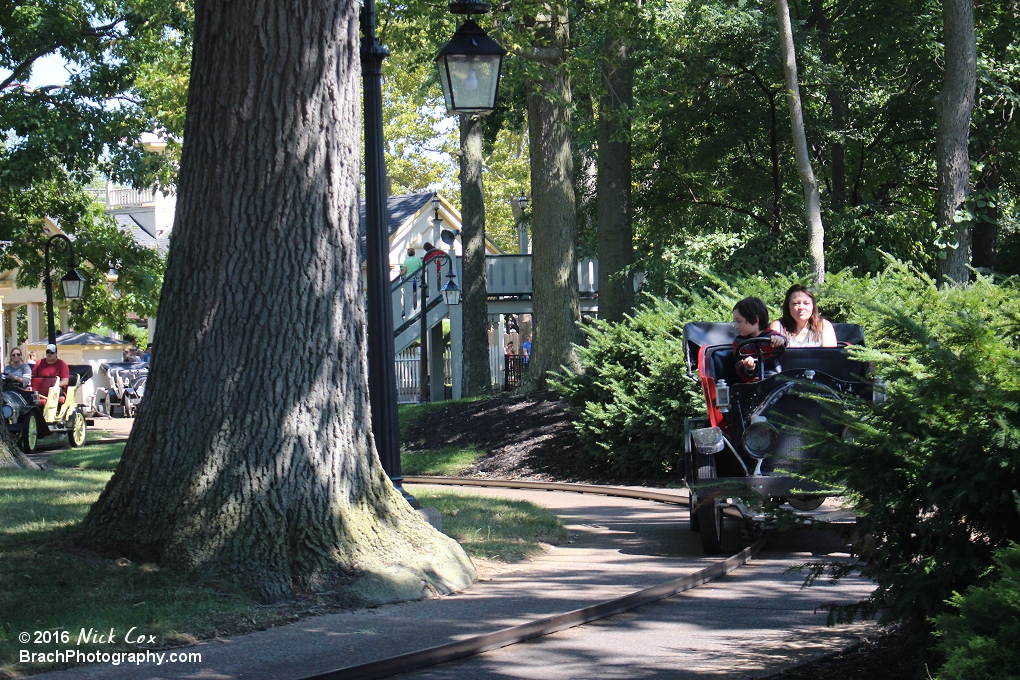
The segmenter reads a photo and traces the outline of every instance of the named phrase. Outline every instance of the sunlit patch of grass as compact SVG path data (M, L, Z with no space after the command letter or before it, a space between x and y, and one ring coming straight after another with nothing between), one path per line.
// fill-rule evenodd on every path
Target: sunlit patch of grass
M86 469L103 470L114 470L121 459L126 444L125 442L105 444L91 444L83 447L66 449L55 453L49 459L54 465Z
M0 470L0 550L6 550L15 546L33 543L43 538L52 539L54 531L65 529L79 522L105 486L110 476L110 472L69 470L51 471L28 471Z
M409 452L405 451L401 453L401 472L406 475L456 476L459 472L473 464L486 454L483 450L472 447L464 449L456 447L449 447L438 450Z
M442 515L442 531L461 544L470 556L504 562L514 562L542 552L542 544L558 544L566 539L567 533L558 517L547 510L528 502L466 494L453 491L413 488L409 491L421 502L423 507L435 507Z
M90 427L87 432L86 442L93 442L98 440L118 436L111 432Z

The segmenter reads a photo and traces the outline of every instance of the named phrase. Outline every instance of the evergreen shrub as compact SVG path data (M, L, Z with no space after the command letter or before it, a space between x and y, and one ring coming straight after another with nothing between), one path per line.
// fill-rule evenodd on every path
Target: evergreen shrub
M918 630L926 628L931 617L943 613L952 594L986 582L994 551L1020 539L1020 517L1013 495L1020 486L1020 300L1015 279L997 283L983 277L966 286L937 288L929 278L896 264L879 276L861 283L841 282L845 292L860 286L846 302L847 316L865 326L870 348L853 350L859 358L873 363L877 376L886 381L886 403L851 403L846 411L836 413L853 431L852 441L817 432L813 442L820 447L821 461L811 476L824 483L844 486L859 516L859 531L873 548L863 550L861 562L851 568L876 581L877 589L867 601L835 612L845 618L857 613L882 613L885 619L901 621ZM846 573L847 567L835 567L836 573Z
M995 553L995 579L988 587L970 587L963 596L955 592L950 602L953 611L939 616L934 620L936 633L940 640L938 647L945 655L946 661L937 674L937 680L997 680L1003 678L1020 678L1020 545L1013 543Z
M695 413L697 385L688 378L683 353L682 329L686 318L681 308L668 300L654 299L636 309L634 315L619 323L596 322L585 329L588 343L578 349L584 372L555 375L551 381L576 410L575 426L585 448L582 454L584 461L592 470L624 477L652 477L673 471L683 446L684 418Z

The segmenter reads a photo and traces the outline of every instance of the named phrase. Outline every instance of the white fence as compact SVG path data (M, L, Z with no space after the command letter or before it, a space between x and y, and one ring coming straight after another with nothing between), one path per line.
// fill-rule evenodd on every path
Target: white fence
M419 383L420 361L420 347L410 347L398 353L395 361L398 404L417 403L420 395ZM451 380L452 370L452 352L448 347L444 353L444 383ZM446 399L445 395L434 395L432 399L437 400Z

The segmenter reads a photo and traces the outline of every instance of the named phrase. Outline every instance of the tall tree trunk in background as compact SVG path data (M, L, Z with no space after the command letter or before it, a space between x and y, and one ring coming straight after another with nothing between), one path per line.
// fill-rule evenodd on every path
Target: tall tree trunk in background
M570 111L571 91L567 66L569 39L569 22L566 4L546 3L546 13L537 17L533 54L540 66L541 77L529 87L528 107L532 201L533 265L532 269L534 324L533 352L520 390L525 392L543 388L548 371L559 371L563 367L578 371L579 365L574 344L580 341L576 243L577 239Z
M473 567L459 546L424 523L389 483L374 448L367 395L365 329L358 254L359 54L358 4L352 0L232 3L197 1L194 48L174 235L160 304L159 347L136 423L115 475L82 524L79 539L86 546L178 568L231 575L266 602L282 600L297 590L342 590L368 602L396 601L466 587L474 577Z
M824 241L824 229L821 217L819 188L809 157L804 124L790 14L787 0L775 0L777 12L781 51L783 60L786 91L791 118L792 136L798 172L804 189L805 212L808 228L808 249L809 263L813 283L817 285L824 282L825 274Z
M937 280L961 283L968 281L970 274L968 268L971 262L971 235L968 221L954 222L956 210L962 207L970 192L969 134L976 87L976 43L973 0L942 0L945 53L945 77L942 89L936 97L938 201L936 212L936 223L940 232L949 236L954 247L947 247L937 265Z
M462 270L463 354L462 395L466 398L491 393L491 378L489 362L487 295L485 259L485 221L483 176L482 119L476 116L460 116L460 170L462 226L461 240L463 249Z
M18 446L18 444L4 426L0 428L0 469L8 468L31 469L39 469L39 466L29 459Z
M633 274L628 270L634 262L631 198L632 156L631 129L631 108L633 100L634 65L627 40L620 25L609 27L606 38L601 71L602 90L600 100L597 131L598 165L597 188L597 212L599 269L598 276L599 318L618 323L632 310L634 303ZM620 12L621 23L626 26L625 12Z
M988 200L985 207L976 209L981 219L973 223L972 243L973 247L972 258L972 264L975 268L996 269L996 261L998 234L999 227L998 192L1001 182L1001 168L1000 161L996 160L987 163L977 184L977 189L986 193Z

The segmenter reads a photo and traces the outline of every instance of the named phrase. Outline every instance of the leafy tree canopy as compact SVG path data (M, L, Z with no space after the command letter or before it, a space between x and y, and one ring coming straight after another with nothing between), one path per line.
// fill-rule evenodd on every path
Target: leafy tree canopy
M87 328L101 319L115 328L125 325L127 311L154 314L162 275L162 257L137 245L98 210L87 188L103 176L132 186L174 190L190 58L191 4L137 0L82 2L76 0L34 0L0 2L0 193L0 268L19 268L19 286L37 286L42 279L43 222L48 216L75 240L80 269L90 281L85 299L72 305L72 325ZM66 61L69 74L66 84L32 87L27 84L39 60L54 53ZM118 288L126 293L117 301L101 285L102 275L111 265L122 271ZM163 153L146 150L140 142L144 133L155 133L168 141ZM53 270L60 271L62 261L56 257Z

